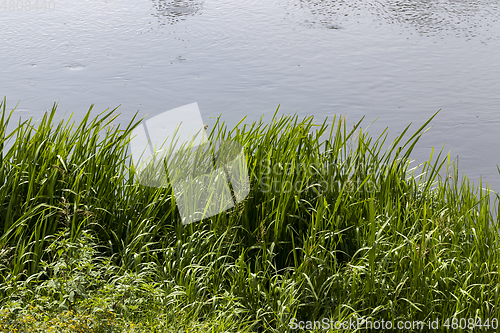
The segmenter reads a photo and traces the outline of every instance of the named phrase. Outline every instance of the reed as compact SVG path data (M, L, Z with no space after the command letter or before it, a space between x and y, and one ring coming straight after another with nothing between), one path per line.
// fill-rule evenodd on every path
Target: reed
M386 131L375 139L361 130L361 121L349 130L341 117L316 123L314 117L274 116L270 122L241 123L230 129L219 119L209 135L209 141L236 140L244 146L250 180L249 195L234 208L197 223L182 225L171 188L148 188L135 182L128 149L131 131L141 122L135 116L126 126L113 125L117 109L93 115L92 107L79 125L69 120L55 123L56 105L37 124L32 120L18 123L13 131L6 132L13 113L6 111L4 98L0 126L0 309L0 330L46 331L49 326L24 324L36 316L73 323L73 327L61 325L58 331L77 332L75 321L86 324L80 329L97 332L138 331L288 332L292 321L371 319L425 321L448 318L484 320L499 318L499 263L498 194L493 207L489 206L491 191L459 174L449 155L432 151L427 161L413 168L411 161L412 151L436 114L411 134L409 125L389 144Z

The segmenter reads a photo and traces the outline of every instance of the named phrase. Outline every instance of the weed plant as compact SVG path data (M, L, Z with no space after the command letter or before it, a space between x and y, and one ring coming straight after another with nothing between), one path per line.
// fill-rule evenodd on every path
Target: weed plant
M249 195L234 208L194 224L182 225L171 188L151 188L136 183L128 148L131 132L141 121L134 118L124 127L113 124L116 109L93 116L92 107L79 125L69 120L55 123L56 106L37 123L32 120L20 122L12 132L6 131L13 112L7 112L3 100L0 129L0 331L7 332L288 332L293 330L291 323L326 320L423 321L441 320L439 331L449 331L443 325L445 319L473 318L476 323L500 319L499 296L499 263L498 194L494 206L490 207L490 191L460 175L448 155L431 151L428 161L412 168L411 152L435 115L410 135L408 125L392 143L386 143L387 131L375 139L361 130L361 121L348 130L343 118L316 123L314 117L276 116L269 122L240 123L231 129L218 119L208 138L213 141L234 140L244 145L250 180ZM307 331L343 331L321 327ZM429 331L412 327L408 332ZM482 331L496 331L491 325ZM461 331L474 331L470 325Z

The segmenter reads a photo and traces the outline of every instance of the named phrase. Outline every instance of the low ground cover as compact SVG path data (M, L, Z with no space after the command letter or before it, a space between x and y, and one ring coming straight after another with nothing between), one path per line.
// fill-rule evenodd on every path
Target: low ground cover
M361 121L349 130L342 118L316 123L313 117L275 116L270 123L257 122L229 128L219 121L210 133L210 140L232 139L244 145L250 181L249 195L234 208L199 222L183 226L170 188L155 188L139 185L128 162L130 133L140 121L134 118L124 128L113 124L115 109L96 115L91 109L81 123L54 122L56 106L36 125L32 120L19 124L14 131L6 132L11 113L6 111L4 99L0 135L0 332L219 332L364 331L364 327L343 329L334 323L354 320L428 323L439 319L439 331L450 331L453 320L465 331L495 331L493 319L500 320L499 295L499 262L498 195L491 208L490 191L460 175L447 154L430 152L429 160L416 168L410 164L412 151L432 118L412 133L408 127L386 148L387 132L375 138L361 131ZM430 329L417 326L398 331L418 332ZM310 329L315 320L323 325Z

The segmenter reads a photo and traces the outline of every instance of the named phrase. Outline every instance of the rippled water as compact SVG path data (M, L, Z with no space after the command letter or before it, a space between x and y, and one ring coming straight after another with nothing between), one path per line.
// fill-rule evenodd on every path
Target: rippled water
M0 10L1 47L0 58L0 95L7 95L9 108L20 101L15 115L38 117L58 100L60 113L75 112L77 120L93 102L97 110L119 106L124 121L137 112L153 116L170 109L197 101L206 122L211 123L218 114L231 125L247 115L249 121L256 120L263 114L269 119L279 103L281 112L324 117L344 113L351 124L366 115L365 127L378 118L370 130L377 134L387 125L393 136L410 122L421 124L438 110L442 110L433 123L435 127L424 136L414 157L420 160L428 156L431 147L446 144L446 150L460 156L460 164L474 180L481 175L496 189L500 189L500 179L496 167L500 160L498 144L500 137L500 28L499 1L418 1L408 0L360 1L348 0L326 1L314 0L182 1L143 0L103 1L81 1L53 0L54 10Z

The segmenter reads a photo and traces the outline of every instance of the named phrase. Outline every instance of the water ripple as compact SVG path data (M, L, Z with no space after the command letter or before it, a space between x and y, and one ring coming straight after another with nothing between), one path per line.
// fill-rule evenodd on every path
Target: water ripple
M287 10L287 19L294 21L303 26L314 28L328 28L333 25L340 26L344 22L355 19L359 20L359 17L369 18L373 21L381 21L393 25L397 25L397 29L413 31L425 36L448 35L464 38L470 38L480 36L487 39L497 35L497 31L493 27L499 15L499 6L498 1L487 0L459 1L428 0L424 1L418 0L375 0L362 2L353 0L285 0L281 2Z
M177 23L185 19L190 16L200 15L202 13L203 5L203 1L187 0L174 0L170 1L162 0L151 0L155 12L150 15L155 17L160 25L172 25Z

